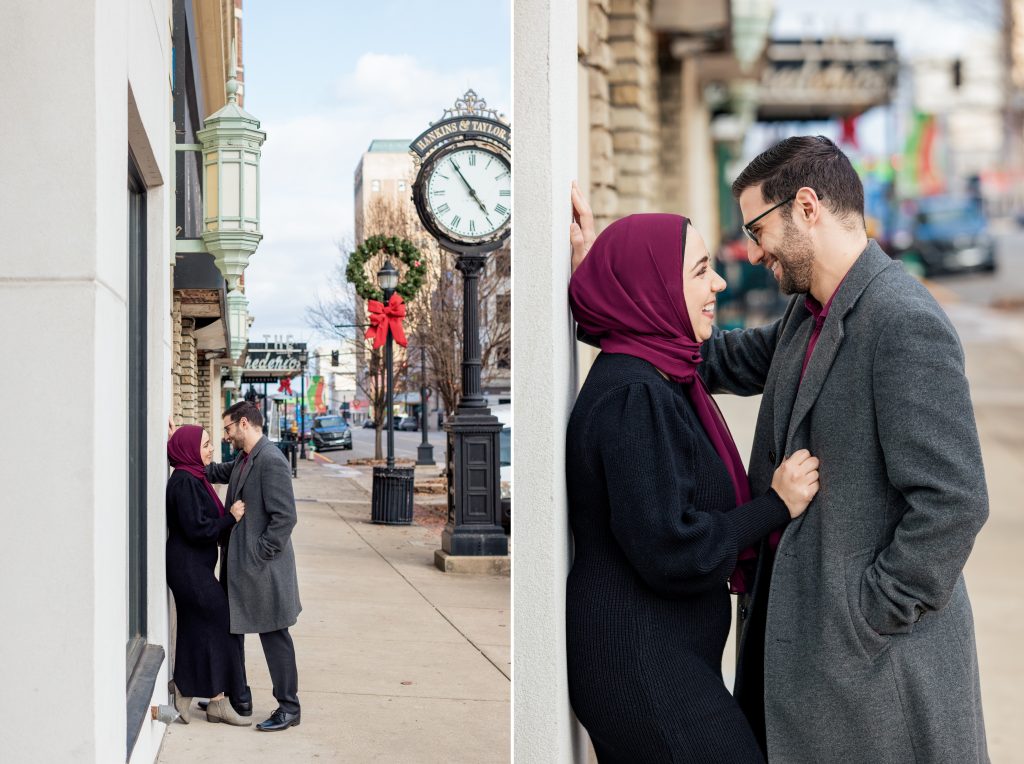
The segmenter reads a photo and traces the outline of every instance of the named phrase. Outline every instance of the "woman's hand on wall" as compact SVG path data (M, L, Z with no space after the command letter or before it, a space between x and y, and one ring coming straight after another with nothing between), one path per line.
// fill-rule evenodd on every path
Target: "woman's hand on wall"
M572 252L571 266L573 273L578 268L589 251L596 237L593 214L590 206L582 194L576 181L573 181L571 188L571 199L573 210L573 221L570 226L569 233Z

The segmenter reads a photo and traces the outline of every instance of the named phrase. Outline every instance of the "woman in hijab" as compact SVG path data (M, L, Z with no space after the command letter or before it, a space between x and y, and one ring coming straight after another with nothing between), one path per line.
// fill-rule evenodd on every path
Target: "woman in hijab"
M177 629L173 675L176 707L184 723L189 723L191 702L194 696L211 698L206 712L208 721L248 727L252 721L237 715L230 703L230 697L238 697L246 686L238 641L230 634L227 595L214 574L218 553L218 540L244 517L244 504L237 501L228 513L205 473L205 468L213 459L213 445L209 434L199 426L187 425L175 429L168 442L168 458L174 470L167 485L166 506L169 532L166 547L167 582L175 598Z
M753 498L732 435L697 372L701 342L711 336L717 294L727 286L712 268L704 242L686 218L667 214L633 215L611 224L598 238L572 277L569 291L572 311L581 331L600 342L601 350L576 401L567 431L567 481L575 557L567 583L567 650L570 699L576 714L588 730L600 763L619 762L762 762L764 756L742 712L722 682L721 661L730 623L730 590L741 591L744 583L736 570L738 558L753 556L752 546L805 510L818 485L817 460L802 450L778 467L769 493Z

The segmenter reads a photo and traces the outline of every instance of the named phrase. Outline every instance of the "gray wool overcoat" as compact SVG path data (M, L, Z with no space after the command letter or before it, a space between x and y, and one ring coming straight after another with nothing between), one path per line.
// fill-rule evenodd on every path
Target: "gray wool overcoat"
M238 498L245 502L245 516L231 530L230 539L222 558L227 585L231 632L238 634L276 631L294 625L301 610L291 532L297 522L297 516L289 464L280 450L263 437L253 448L244 467L241 453L234 461L207 466L207 476L212 483L228 483L225 507L229 508Z
M802 295L793 298L783 318L764 328L717 333L703 348L702 374L712 391L763 395L748 472L754 496L768 491L775 468L791 453L805 447L820 459L820 490L804 515L786 526L771 569L763 561L758 576L770 575L767 598L757 595L749 607L767 607L764 652L764 712L769 761L789 764L834 762L959 764L988 761L981 702L973 620L962 570L988 512L986 485L961 345L953 326L929 293L871 240L835 296L801 384L800 373L814 321ZM740 666L748 630L743 623L740 634Z

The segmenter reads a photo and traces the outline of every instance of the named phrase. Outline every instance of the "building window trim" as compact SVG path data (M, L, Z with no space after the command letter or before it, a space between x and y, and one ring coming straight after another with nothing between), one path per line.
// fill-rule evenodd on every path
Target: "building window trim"
M126 340L128 363L128 454L126 515L128 544L126 549L128 617L126 639L127 682L126 691L126 762L130 757L147 714L157 678L165 656L163 647L148 644L147 596L148 576L147 544L148 532L147 514L146 445L148 334L147 206L146 187L137 163L129 149L127 182L128 286L128 330Z

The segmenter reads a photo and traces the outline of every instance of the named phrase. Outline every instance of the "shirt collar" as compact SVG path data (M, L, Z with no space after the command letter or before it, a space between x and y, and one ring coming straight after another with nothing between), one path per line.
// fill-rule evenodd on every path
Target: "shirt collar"
M838 292L845 280L845 275L823 307L809 292L805 299L805 305L817 322L823 322L827 317L831 306Z

